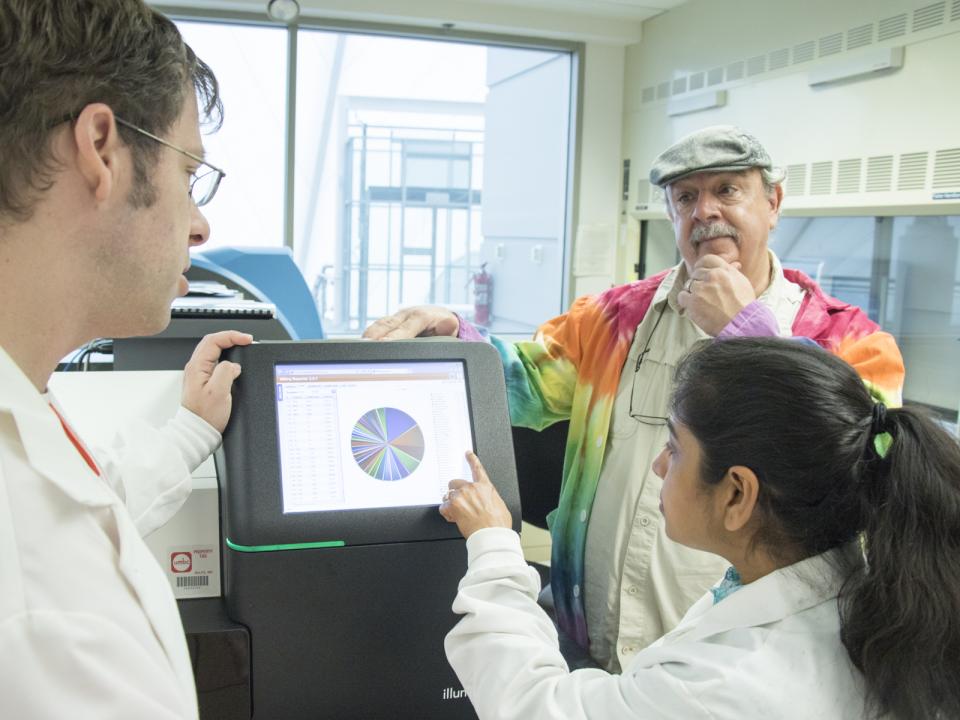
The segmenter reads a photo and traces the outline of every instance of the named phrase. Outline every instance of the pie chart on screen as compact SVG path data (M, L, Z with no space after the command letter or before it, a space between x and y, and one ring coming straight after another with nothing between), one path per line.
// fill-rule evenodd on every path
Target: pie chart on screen
M364 472L375 479L385 481L396 481L404 479L417 469L424 454L424 440L422 431L415 421L406 413L393 407L383 407L367 411L355 424L351 434L351 448L354 459Z

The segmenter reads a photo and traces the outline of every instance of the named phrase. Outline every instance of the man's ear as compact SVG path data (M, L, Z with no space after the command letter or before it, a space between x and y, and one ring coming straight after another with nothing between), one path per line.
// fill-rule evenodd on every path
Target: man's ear
M120 138L112 109L108 105L101 103L92 103L83 108L73 125L73 137L76 147L76 157L77 169L97 201L101 203L107 200L116 189L120 150L125 147Z
M723 497L725 504L723 508L723 520L725 529L730 532L738 532L746 526L754 515L757 506L759 491L759 482L757 476L750 468L743 466L733 466L727 470L722 482L725 489Z
M775 229L780 216L780 211L784 195L784 192L782 183L776 183L773 188L773 192L768 195L768 200L770 207L770 230Z

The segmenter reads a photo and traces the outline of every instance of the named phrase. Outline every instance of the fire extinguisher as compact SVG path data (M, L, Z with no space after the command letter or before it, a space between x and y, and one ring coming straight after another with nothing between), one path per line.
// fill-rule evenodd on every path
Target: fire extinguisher
M490 314L493 276L485 271L487 263L482 263L480 272L472 275L471 280L474 286L474 322L479 325L484 326L489 324L491 316Z

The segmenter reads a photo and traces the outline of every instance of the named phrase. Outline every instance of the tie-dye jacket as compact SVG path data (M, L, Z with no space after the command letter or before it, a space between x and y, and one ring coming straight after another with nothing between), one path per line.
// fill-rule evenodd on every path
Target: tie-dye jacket
M512 343L490 336L504 363L512 424L540 430L560 420L570 419L559 505L549 520L552 543L551 582L558 623L585 648L588 642L582 597L572 591L582 585L587 524L576 521L584 510L589 518L601 470L614 400L623 366L637 328L667 272L576 300L568 312L541 325L532 341ZM807 337L849 362L860 374L874 395L890 406L900 405L904 373L902 357L892 336L883 332L857 307L828 296L804 273L784 268L784 276L807 293L793 323L793 335ZM586 438L603 438L603 442L585 442Z

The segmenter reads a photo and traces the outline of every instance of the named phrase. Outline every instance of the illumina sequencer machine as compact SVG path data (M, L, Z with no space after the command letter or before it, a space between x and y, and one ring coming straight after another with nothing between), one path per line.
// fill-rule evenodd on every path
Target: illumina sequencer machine
M244 368L234 388L233 412L219 459L223 548L223 591L227 615L250 631L253 714L254 718L471 718L474 713L444 655L443 638L457 620L450 607L466 565L465 543L456 528L437 512L450 479L471 477L464 452L475 450L508 506L519 531L520 511L502 364L495 348L484 343L421 340L402 342L276 342L233 348L227 355Z

